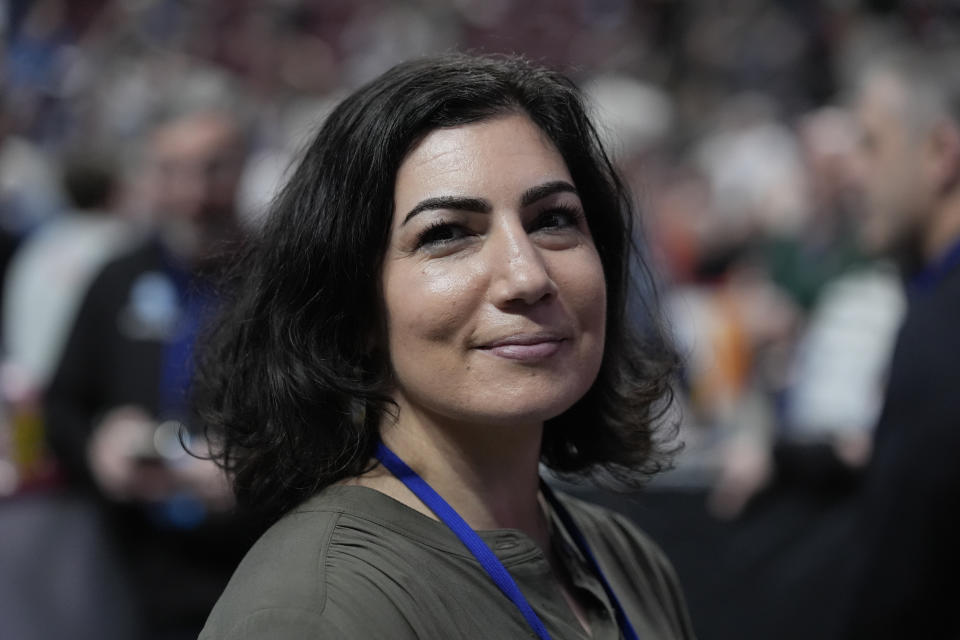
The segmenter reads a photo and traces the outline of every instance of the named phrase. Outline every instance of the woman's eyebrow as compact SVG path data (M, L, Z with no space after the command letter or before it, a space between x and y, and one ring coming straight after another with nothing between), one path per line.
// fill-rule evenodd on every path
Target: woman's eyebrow
M412 208L406 215L401 226L406 223L412 218L423 211L444 209L468 211L480 213L489 213L492 209L490 202L484 199L470 197L448 196L439 196L425 199Z
M455 210L485 213L492 211L492 206L488 200L480 198L455 196L439 196L425 199L413 207L406 215L401 225L405 224L416 215L426 210ZM562 192L578 193L574 185L562 180L557 180L538 185L527 190L521 195L521 206L526 207L550 195Z
M525 207L531 205L539 200L555 193L568 192L578 195L577 189L571 184L562 180L558 180L545 183L531 188L525 191L521 198L521 206Z

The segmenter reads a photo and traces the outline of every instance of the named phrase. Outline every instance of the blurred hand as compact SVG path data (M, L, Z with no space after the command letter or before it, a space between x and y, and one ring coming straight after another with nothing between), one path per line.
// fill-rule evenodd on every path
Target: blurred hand
M187 492L198 498L211 510L222 511L234 506L233 495L225 474L213 461L195 457L179 448L176 435L170 435L167 425L159 426L141 407L125 406L109 412L95 429L88 451L89 464L95 480L105 494L113 499L121 501L150 502L162 501L179 492ZM194 455L207 456L208 449L205 443L195 443L189 448ZM157 449L156 438L162 430L164 438L163 454ZM171 445L170 438L176 446Z
M872 434L867 433L855 433L839 437L833 444L834 452L841 461L849 467L853 469L861 469L866 467L872 454L873 442Z
M175 483L170 471L156 454L152 441L156 424L143 409L135 406L124 406L108 412L95 428L88 446L88 461L93 477L106 496L119 501L152 501L161 500L172 492Z
M708 509L717 517L723 519L732 519L738 516L750 500L755 495L767 485L772 477L773 467L772 457L768 447L763 442L745 438L740 438L731 443L723 453L722 458L720 475L708 499Z

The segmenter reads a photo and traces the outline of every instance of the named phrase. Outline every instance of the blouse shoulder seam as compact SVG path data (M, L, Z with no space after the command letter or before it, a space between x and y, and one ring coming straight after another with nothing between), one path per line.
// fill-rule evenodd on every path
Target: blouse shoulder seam
M322 614L325 609L327 601L327 579L328 574L326 570L329 550L332 544L333 535L339 525L339 521L343 515L343 510L337 512L335 516L328 526L324 538L321 543L321 552L318 561L318 569L323 577L319 585L320 592L319 597L320 602L319 605L318 614Z
M419 545L444 553L451 554L463 558L472 559L473 557L468 551L460 552L441 545L434 544L415 533L401 527L392 526L391 523L369 517L356 513L347 513L349 517L374 525L403 536ZM338 515L338 519L345 513L341 511Z

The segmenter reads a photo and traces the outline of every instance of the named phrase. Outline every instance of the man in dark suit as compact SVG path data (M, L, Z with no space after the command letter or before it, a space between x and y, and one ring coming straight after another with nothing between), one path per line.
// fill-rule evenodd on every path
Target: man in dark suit
M903 51L874 63L861 75L856 105L862 132L860 182L866 200L861 239L873 250L895 258L902 268L908 295L908 312L897 340L882 414L877 428L872 458L865 479L863 516L855 548L858 558L853 599L844 634L845 638L960 638L960 619L955 610L960 598L960 69L955 55L940 49L936 52Z

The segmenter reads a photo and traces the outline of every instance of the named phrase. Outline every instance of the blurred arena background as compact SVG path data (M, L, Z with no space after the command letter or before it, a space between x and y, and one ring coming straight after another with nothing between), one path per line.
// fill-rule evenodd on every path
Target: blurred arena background
M858 233L861 199L854 180L860 137L847 103L853 76L872 56L906 42L932 47L955 44L960 5L946 0L405 0L8 0L0 6L0 259L4 267L0 442L0 638L127 638L138 614L129 600L118 544L47 445L44 395L57 369L75 313L99 266L159 222L157 179L143 170L151 130L165 114L200 107L230 110L241 124L244 140L231 159L238 173L231 199L246 230L255 230L306 137L337 99L401 60L447 49L516 53L568 73L586 90L612 154L635 193L644 231L639 240L655 275L658 297L638 292L637 323L651 304L663 313L685 361L674 419L684 444L673 469L635 497L577 489L632 516L664 547L680 574L700 639L823 638L834 632L843 596L834 575L850 552L860 476L868 458L891 351L905 304L896 270L864 248ZM83 231L62 226L81 209L94 209L102 227L90 258L67 255ZM60 224L64 240L23 255L32 239Z

